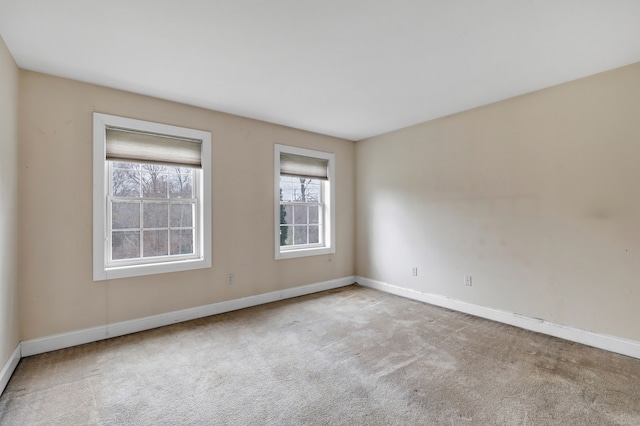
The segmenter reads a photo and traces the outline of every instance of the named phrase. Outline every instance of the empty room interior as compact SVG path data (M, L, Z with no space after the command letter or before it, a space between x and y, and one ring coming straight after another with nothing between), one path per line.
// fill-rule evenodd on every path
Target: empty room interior
M90 1L1 0L0 9L0 424L640 424L640 1L363 1Z

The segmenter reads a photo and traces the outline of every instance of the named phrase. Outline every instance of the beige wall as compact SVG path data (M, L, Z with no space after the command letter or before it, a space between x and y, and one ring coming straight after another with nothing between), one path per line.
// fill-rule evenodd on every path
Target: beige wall
M20 71L20 128L19 176L20 240L19 252L21 340L29 339L96 326L353 275L354 271L354 162L355 148L352 142L82 83L26 71ZM209 269L98 282L92 282L92 115L94 111L210 131L212 136L213 267ZM333 255L274 261L273 190L273 151L276 143L332 152L336 154L337 252ZM235 274L235 284L226 284L227 273Z
M359 142L356 149L357 169L357 274L398 286L444 296L601 333L640 340L640 188L640 63ZM473 285L465 288L463 278L465 274L473 275ZM411 277L411 267L418 266L418 277Z
M17 256L18 186L18 171L17 166L18 144L18 69L2 38L0 38L0 370L4 365L19 342L18 305L18 260Z
M640 146L640 68L638 64L355 143L347 141L27 71L20 71L20 140L18 170L15 165L16 67L3 44L0 48L2 165L0 226L4 227L0 244L1 277L0 302L9 321L3 321L0 355L6 358L18 340L16 315L15 222L16 172L19 176L19 211L20 341L347 276L354 274L401 286L611 335L640 340L637 278L640 274L640 198L638 194ZM212 131L213 138L213 269L97 282L91 281L92 210L91 113L96 111ZM273 146L275 142L337 153L337 253L333 255L275 261L273 251ZM473 287L463 286L464 274L473 274ZM235 273L235 284L226 285L226 273ZM413 266L418 266L418 277L410 276ZM353 226L357 204L357 237Z

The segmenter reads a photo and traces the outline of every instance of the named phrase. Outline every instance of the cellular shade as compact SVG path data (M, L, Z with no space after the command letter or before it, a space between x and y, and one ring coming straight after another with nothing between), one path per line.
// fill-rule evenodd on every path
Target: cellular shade
M328 180L328 160L324 159L304 156L286 153L280 153L280 176L286 176L313 179Z
M136 132L128 130L115 128L106 128L106 159L112 161L125 161L179 166L197 168L201 168L201 141L148 133Z

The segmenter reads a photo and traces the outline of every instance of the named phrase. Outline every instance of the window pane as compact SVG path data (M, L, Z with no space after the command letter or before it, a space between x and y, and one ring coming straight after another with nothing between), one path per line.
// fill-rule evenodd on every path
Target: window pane
M114 231L112 234L112 259L128 259L140 257L140 231Z
M168 213L169 203L150 203L146 202L142 204L144 209L143 216L143 228L164 228L168 227Z
M112 167L114 168L121 169L136 170L140 170L140 165L139 163L125 162L112 162Z
M169 173L169 167L163 165L151 164L141 164L141 170L144 172L159 174L165 174Z
M149 257L167 255L168 253L168 231L164 230L156 230L152 231L143 231L143 249L144 257Z
M293 201L292 191L293 189L293 185L291 182L291 178L284 177L280 177L280 201Z
M140 202L112 202L112 229L123 229L140 228Z
M308 184L306 188L306 201L311 202L319 202L320 200L320 186L317 180L312 180L312 183Z
M281 226L280 229L280 245L283 246L292 245L293 238L293 227L291 226Z
M192 173L194 169L186 167L172 167L170 171L171 173L180 174L186 174L188 175Z
M307 179L294 178L293 187L293 201L306 202L306 184L311 180Z
M308 210L307 206L294 205L294 223L297 224L307 224L308 222L308 218L307 214Z
M112 193L114 196L125 197L140 197L140 172L133 169L117 169L112 166L112 173L111 177L112 183ZM136 166L136 164L130 163L114 163L119 164Z
M292 205L288 205L284 206L281 205L280 212L280 223L283 224L293 224L293 207Z
M193 180L192 175L188 174L171 174L168 176L169 182L169 188L170 192L169 196L172 198L193 198ZM188 169L181 168L177 170L190 170Z
M320 206L309 206L309 223L312 224L318 224L319 222L319 216Z
M287 211L286 207L288 207L281 204L279 210L279 218L280 224L286 224L287 218Z
M170 231L171 239L171 255L188 254L192 254L194 245L193 242L193 230L189 229L190 230L174 230Z
M320 198L320 181L316 179L309 179L293 178L292 188L293 192L293 201L300 202L318 202Z
M172 204L170 207L170 227L193 227L193 204Z
M294 245L305 244L307 244L307 226L295 226L293 227L294 231Z
M319 226L312 225L310 226L309 227L309 244L315 244L320 242L319 237Z
M164 172L167 168L164 166L143 165L142 180L142 189L143 197L160 198L167 198L167 176Z

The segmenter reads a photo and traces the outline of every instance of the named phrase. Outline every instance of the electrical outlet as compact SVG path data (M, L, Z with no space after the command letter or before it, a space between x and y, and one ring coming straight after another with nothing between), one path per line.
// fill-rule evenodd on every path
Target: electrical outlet
M464 280L465 286L472 286L472 276L470 275L465 275Z
M418 274L418 269L417 267L413 267L412 270L412 276L417 276Z
M228 274L227 277L227 284L233 284L234 280L234 275L232 274Z

